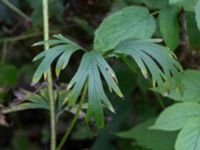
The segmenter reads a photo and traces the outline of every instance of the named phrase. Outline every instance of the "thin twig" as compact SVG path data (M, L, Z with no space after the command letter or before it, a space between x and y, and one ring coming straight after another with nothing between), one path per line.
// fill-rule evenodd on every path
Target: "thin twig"
M120 57L122 60L123 62L124 60L125 65L126 63L128 67L129 67L133 74L137 73L137 69L135 65L134 67L134 63L133 63L125 56L121 55Z
M160 96L160 94L159 96L156 92L155 94L156 98L162 110L166 109L165 108L165 106Z
M8 1L10 0L2 0L2 2L15 12L29 22L31 21L31 18L23 12L18 8L13 5L13 4Z
M13 37L7 38L2 38L0 39L0 43L3 42L7 41L8 42L14 42L22 40L25 40L30 38L40 36L44 34L41 32L32 32L34 33L30 33L26 34ZM57 33L60 31L56 30L54 30L49 33Z
M156 11L151 13L152 16L156 15L160 13L160 10Z
M65 133L60 143L57 148L57 150L61 150L64 145L64 144L69 136L72 130L75 125L76 121L77 121L78 117L83 105L86 98L88 85L88 82L86 82L84 87L80 102L79 106L75 114L75 115L70 124L69 127Z
M30 38L42 35L43 33L36 32L34 33L26 34L24 35L20 35L15 37L7 38L0 39L0 42L4 42L5 41L10 42L14 42L27 39Z

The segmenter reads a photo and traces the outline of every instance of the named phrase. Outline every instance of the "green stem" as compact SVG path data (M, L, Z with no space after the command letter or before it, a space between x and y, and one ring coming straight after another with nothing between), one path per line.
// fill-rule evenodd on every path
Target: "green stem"
M7 52L7 47L8 41L5 40L4 43L2 53L2 57L1 64L3 65L5 63Z
M160 96L160 94L159 96L156 92L155 95L162 110L166 109L165 108L165 106Z
M135 64L131 62L126 56L120 55L120 58L124 61L125 65L126 63L127 65L131 70L133 74L137 73L137 70L135 65L133 65Z
M152 16L156 15L160 13L160 10L156 11L151 13Z
M48 86L48 90L50 105L50 113L51 129L51 150L56 150L56 128L55 111L55 105L53 91L52 78L51 69L49 69L47 75ZM43 18L44 34L44 39L45 41L49 40L49 16L48 12L49 12L48 4L48 0L43 0ZM45 46L45 49L48 49L49 48L49 44L47 43L43 46Z
M34 37L40 36L44 33L38 32L32 32L34 33L30 33L26 34L13 37L7 38L2 38L0 39L0 43L3 42L7 41L8 42L14 42L27 39ZM58 30L54 30L49 33L57 33L60 31Z
M83 105L86 98L88 85L88 82L86 81L83 91L80 102L80 104L75 114L75 115L70 124L69 127L65 133L60 143L57 148L57 150L61 150L64 145L64 144L69 136L72 130L75 125L76 121L77 121L78 117Z
M30 21L32 20L28 17L30 16L28 16L26 14L16 7L11 3L10 4L9 0L3 0L1 1L11 9L17 13L19 15L25 19L25 20Z
M0 42L8 41L9 42L13 42L22 40L30 38L37 36L42 35L42 33L36 32L35 33L25 34L26 35L21 35L14 37L8 38L0 39Z

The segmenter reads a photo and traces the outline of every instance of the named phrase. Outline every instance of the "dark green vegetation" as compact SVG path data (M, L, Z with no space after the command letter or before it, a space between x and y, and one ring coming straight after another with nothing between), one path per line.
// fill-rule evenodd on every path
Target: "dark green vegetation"
M0 149L26 150L31 149L37 150L44 149L59 150L63 149L126 150L200 150L200 96L199 92L200 80L199 63L200 57L199 53L200 45L200 0L100 0L1 0L0 5L0 43L1 47L0 86L1 111L0 116Z

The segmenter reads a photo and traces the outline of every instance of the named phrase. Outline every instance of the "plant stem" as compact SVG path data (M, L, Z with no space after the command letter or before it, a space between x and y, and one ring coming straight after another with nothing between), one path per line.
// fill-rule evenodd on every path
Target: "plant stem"
M25 20L30 21L31 21L30 17L26 15L26 14L16 7L11 3L10 4L9 0L3 0L1 1L11 9L17 13L19 15L25 19Z
M42 35L42 33L36 32L34 33L27 34L16 36L17 37L6 38L0 39L0 42L4 42L5 41L9 42L13 42L22 40L30 38L37 36Z
M160 94L159 96L156 92L155 95L160 106L163 111L165 108L165 106L160 96Z
M156 15L160 13L160 10L156 11L151 13L152 16Z
M135 64L131 62L126 56L120 55L120 57L122 60L122 62L123 60L126 65L127 63L127 65L131 70L133 74L137 73L137 69L135 65L133 65Z
M56 150L56 128L55 111L55 104L54 100L53 89L52 78L51 69L49 69L47 75L48 86L48 90L50 105L50 113L51 129L51 150ZM43 18L44 34L44 39L45 41L49 40L49 17L48 10L49 12L48 7L48 0L43 0ZM47 42L44 46L46 50L47 49L49 48L49 44Z
M81 110L83 105L86 98L88 85L88 82L86 81L83 91L80 102L80 104L75 114L75 115L70 124L69 127L65 133L60 143L57 148L57 150L61 150L64 145L64 144L69 136L78 118L78 116Z
M40 32L34 32L32 33L28 33L26 34L13 37L6 38L2 38L0 39L0 43L3 42L7 41L8 42L14 42L22 40L25 40L30 38L40 36L44 34ZM58 30L54 30L49 33L57 33L60 31Z

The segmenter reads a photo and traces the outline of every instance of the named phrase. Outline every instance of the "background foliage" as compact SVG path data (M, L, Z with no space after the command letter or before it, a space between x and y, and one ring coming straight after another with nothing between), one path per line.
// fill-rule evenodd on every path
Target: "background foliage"
M39 47L31 47L32 44L42 39L42 4L40 0L9 0L13 5L21 10L24 14L17 13L3 0L0 3L0 44L1 48L0 81L0 92L1 108L6 107L1 113L8 113L18 110L24 110L20 112L6 115L0 114L0 149L4 150L9 149L19 150L36 149L49 149L49 121L48 112L41 110L25 110L31 107L35 108L48 109L46 82L35 84L48 69L51 64L55 69L53 86L55 90L56 100L56 110L61 120L58 125L58 140L62 137L66 127L70 122L77 107L76 102L87 78L89 82L89 111L86 115L84 110L80 114L78 123L70 136L69 140L64 146L69 149L102 149L107 150L116 149L145 150L149 149L156 150L185 150L192 149L197 150L200 146L199 132L200 122L199 118L200 108L199 103L200 97L199 93L200 77L199 69L200 29L200 0L100 0L50 0L50 31L54 38L49 43L56 46L42 53ZM73 110L61 101L66 93L66 86L77 93L72 92L70 106L74 106ZM176 54L178 60L184 68L183 74L172 79L171 75L176 76L176 69L183 70L176 62L172 52ZM102 103L116 114L106 110L103 118ZM95 119L86 124L84 120L85 114L88 119L93 115ZM169 82L162 81L163 71ZM107 89L113 90L119 97L109 93ZM177 83L180 79L182 86L177 88ZM33 56L36 60L44 58L40 61L32 62ZM130 61L126 60L125 56L130 56ZM61 35L53 35L61 32L66 38ZM101 127L105 125L104 129L99 129L95 126ZM87 73L82 72L85 66ZM101 76L106 80L102 83ZM135 59L135 64L129 64ZM128 67L121 62L127 62ZM118 98L124 96L124 101ZM134 19L130 25L130 18ZM109 55L113 49L117 50ZM149 71L151 78L147 77ZM35 45L45 44L41 42ZM116 75L120 86L116 81ZM122 58L117 60L116 56ZM63 115L63 111L68 112ZM153 89L156 85L160 86ZM86 51L86 49L95 51ZM59 79L55 78L60 75Z

